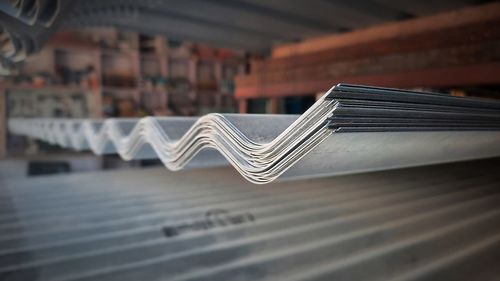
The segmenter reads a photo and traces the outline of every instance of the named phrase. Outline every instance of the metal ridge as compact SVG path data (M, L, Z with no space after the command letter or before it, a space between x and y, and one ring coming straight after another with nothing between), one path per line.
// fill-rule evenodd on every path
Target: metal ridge
M498 276L498 254L500 247L500 191L498 187L500 158L477 161L300 181L271 183L264 188L255 188L226 167L166 173L161 168L125 170L23 178L7 178L0 187L0 280L121 280L338 280L491 280Z
M195 166L210 166L223 164L224 158L249 181L260 184L271 182L281 175L287 177L308 177L413 166L495 156L500 155L500 148L496 145L500 139L500 104L480 100L405 91L386 89L339 84L331 89L302 115L209 114L201 117L147 117L139 119L97 119L15 118L9 120L9 131L78 150L90 149L97 154L118 153L124 160L151 158L159 158L169 170L180 170L189 164Z

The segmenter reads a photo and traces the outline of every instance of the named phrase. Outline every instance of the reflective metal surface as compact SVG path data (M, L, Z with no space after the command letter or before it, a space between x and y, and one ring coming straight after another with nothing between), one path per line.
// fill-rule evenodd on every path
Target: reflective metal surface
M10 179L4 178L0 187L0 280L7 280L326 280L496 280L500 272L497 265L500 257L500 210L499 159L478 161L354 175L272 183L263 188L248 183L228 168L210 168L170 173L161 168Z
M310 177L413 166L495 156L500 155L500 103L441 95L347 85L336 85L301 116L281 115L261 115L211 114L201 117L149 117L138 119L81 120L73 119L9 119L9 131L79 150L90 149L97 154L118 153L124 160L151 158L159 158L169 170L180 170L192 160L195 166L221 165L222 157L217 155L216 150L248 180L255 183L269 183L281 175L289 177Z

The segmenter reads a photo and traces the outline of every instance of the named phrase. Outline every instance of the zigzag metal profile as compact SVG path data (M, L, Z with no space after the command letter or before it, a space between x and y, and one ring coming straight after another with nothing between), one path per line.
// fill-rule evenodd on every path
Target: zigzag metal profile
M137 120L108 119L104 121L90 120L52 119L10 119L9 126L12 132L29 136L63 146L80 150L91 149L95 154L118 153L124 160L130 160L136 158L149 158L153 156L143 145L148 143L169 170L180 170L201 150L205 148L214 148L221 152L226 158L244 177L253 182L260 183L268 182L281 174L287 168L276 164L285 160L297 158L298 150L290 151L290 147L297 146L300 142L301 150L309 151L320 141L332 133L326 126L326 119L334 107L332 101L323 99L292 124L273 141L266 143L257 143L244 134L228 119L231 115L211 114L199 118L184 134L180 139L176 140L169 136L162 127L171 124L175 127L177 122L189 122L190 118L158 118L148 117ZM128 134L123 125L134 125Z
M500 155L500 149L488 149L479 153L474 150L474 145L488 146L491 142L500 140L498 130L500 126L500 105L479 100L458 98L446 96L339 84L334 87L301 116L275 115L210 114L200 117L149 117L138 119L79 120L75 119L9 119L9 127L11 132L28 136L78 150L90 149L97 154L117 153L125 160L149 158L159 158L169 170L180 170L204 149L216 149L248 180L259 184L271 182L289 169L305 156L309 154L316 158L323 157L316 162L322 167L314 167L314 161L298 167L304 175L336 174L360 170L375 170L391 167L408 166ZM362 157L349 157L348 144L354 149L366 148L366 136L374 136L374 149L381 149L377 144L392 141L396 147L403 147L405 141L421 136L426 145L436 140L435 147L454 147L449 138L450 134L457 138L456 130L468 136L476 130L483 131L477 141L469 144L460 144L455 148L465 150L452 157L444 157L441 162L438 154L426 159L417 159L413 164L409 156L424 151L426 146L418 147L413 153L401 152L402 162L388 148L389 155L367 153ZM324 158L342 162L332 169L331 165L325 163ZM337 146L340 150L327 156L320 151L331 151L332 146ZM366 166L363 157L373 162ZM418 135L409 131L429 132ZM319 146L318 153L310 153ZM359 143L352 143L353 137Z

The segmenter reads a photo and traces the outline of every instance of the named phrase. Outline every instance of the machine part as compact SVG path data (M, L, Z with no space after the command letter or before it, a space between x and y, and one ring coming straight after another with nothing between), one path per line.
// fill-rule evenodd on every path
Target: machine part
M5 30L0 27L0 51L4 57L9 58L15 55L17 49L11 34L6 30Z
M499 174L500 162L498 158L486 160L299 181L271 183L264 188L258 188L243 180L228 168L215 168L167 173L161 168L138 169L10 179L1 175L10 169L4 164L0 172L0 265L0 280L77 280L82 281L193 280L352 280L495 280L499 275L498 261L500 257L500 203Z
M40 49L49 38L52 33L57 31L62 21L61 13L71 11L73 1L61 0L0 0L0 63L6 68L10 68L19 62L25 60L27 56L34 53Z
M90 149L97 154L117 153L125 160L136 159L159 158L169 170L181 170L203 150L217 150L249 181L261 184L271 182L281 175L288 177L310 177L405 167L496 156L500 155L500 103L479 99L464 98L435 94L339 84L335 86L301 116L279 115L210 114L202 117L148 117L139 119L78 120L72 119L9 119L9 128L11 132L32 137L79 150ZM211 164L210 157L204 157L204 165ZM220 157L216 157L215 163L220 164ZM208 151L209 155L214 155L213 151Z
M38 23L42 24L46 27L50 27L55 18L59 11L60 1L62 0L2 0L0 3L0 11L1 11L10 16L18 19L29 26L33 26Z
M59 12L60 6L60 0L40 0L36 1L40 4L38 4L40 7L40 12L38 17L38 21L47 27L50 27L55 20Z

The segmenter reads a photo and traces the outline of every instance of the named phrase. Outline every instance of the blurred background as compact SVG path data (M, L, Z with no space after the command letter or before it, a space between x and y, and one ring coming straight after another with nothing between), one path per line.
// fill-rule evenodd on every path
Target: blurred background
M31 173L104 169L133 165L154 165L157 161L124 163L112 156L100 157L82 154L72 155L56 147L22 137L9 135L6 129L6 120L11 117L60 117L83 118L162 116L192 116L218 112L301 114L323 93L338 82L434 91L460 96L476 96L498 98L500 86L500 3L493 1L461 0L425 1L370 0L358 1L316 0L307 1L293 0L158 0L136 1L100 0L0 0L0 155L13 157L25 165L25 156L30 156ZM55 168L47 168L47 154Z

